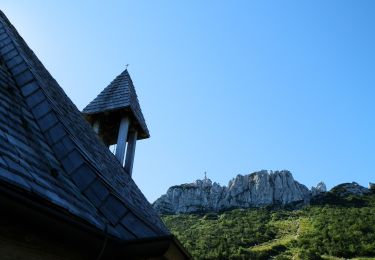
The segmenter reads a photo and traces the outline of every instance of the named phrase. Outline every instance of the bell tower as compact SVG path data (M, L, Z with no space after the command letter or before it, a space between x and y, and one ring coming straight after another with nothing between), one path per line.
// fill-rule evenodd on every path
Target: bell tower
M87 121L91 124L94 130L105 144L109 147L113 145L116 145L115 155L128 174L132 175L133 166L136 146L136 141L142 139L146 139L150 137L148 129L140 107L139 103L133 83L127 69L118 76L92 101L84 108L82 112Z

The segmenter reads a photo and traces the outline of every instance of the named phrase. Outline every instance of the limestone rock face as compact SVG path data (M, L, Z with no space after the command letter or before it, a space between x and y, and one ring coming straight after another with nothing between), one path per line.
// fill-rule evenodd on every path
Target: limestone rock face
M260 207L277 204L285 205L296 202L307 203L312 195L308 188L294 180L292 174L288 171L281 171L269 172L264 170L247 175L238 175L229 182L227 186L221 186L207 178L188 184L184 184L170 187L165 195L162 196L154 202L153 207L160 213L168 214L189 213L196 212L219 211L234 208L239 208ZM323 183L314 188L320 192L326 191L325 183Z
M312 187L311 190L311 194L312 196L316 196L322 193L328 192L327 191L327 190L326 186L324 182L319 182L316 187Z

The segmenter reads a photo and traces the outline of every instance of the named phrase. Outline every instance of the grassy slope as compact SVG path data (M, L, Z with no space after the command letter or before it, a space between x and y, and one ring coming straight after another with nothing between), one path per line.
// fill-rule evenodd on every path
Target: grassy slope
M313 205L300 210L283 210L261 209L234 210L222 213L217 213L163 216L165 223L193 255L197 259L332 259L375 259L375 194L363 197L350 197L343 199L330 196L329 198L322 198Z

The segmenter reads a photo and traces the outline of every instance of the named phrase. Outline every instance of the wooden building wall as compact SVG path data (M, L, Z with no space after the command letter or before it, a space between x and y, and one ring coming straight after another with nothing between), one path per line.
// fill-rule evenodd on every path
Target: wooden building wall
M25 259L30 260L79 260L92 259L88 253L83 251L77 247L73 247L61 241L56 240L41 230L39 232L35 232L34 228L30 227L26 227L20 223L16 225L14 222L2 217L0 220L0 260L21 260ZM48 225L44 228L48 229Z

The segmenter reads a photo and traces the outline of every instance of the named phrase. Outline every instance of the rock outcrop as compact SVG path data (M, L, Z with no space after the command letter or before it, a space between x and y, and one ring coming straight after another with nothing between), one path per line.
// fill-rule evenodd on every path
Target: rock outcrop
M311 194L312 196L316 196L322 193L328 192L327 191L327 190L326 186L324 182L319 182L316 187L311 187Z
M320 183L311 191L305 186L295 181L292 175L289 171L281 171L269 172L264 170L247 175L238 175L229 182L227 186L221 186L207 178L188 184L184 184L170 187L167 192L154 202L153 206L159 213L168 214L188 213L197 212L219 211L234 208L262 207L270 205L286 205L292 203L307 203L312 195L319 194L326 191L326 187L324 183Z
M362 186L355 182L351 182L353 183L344 183L336 186L332 188L330 192L339 196L344 197L350 195L362 195L367 194L371 192L370 190Z

